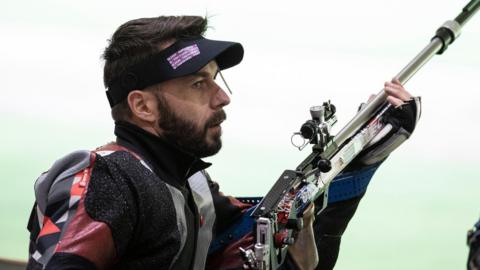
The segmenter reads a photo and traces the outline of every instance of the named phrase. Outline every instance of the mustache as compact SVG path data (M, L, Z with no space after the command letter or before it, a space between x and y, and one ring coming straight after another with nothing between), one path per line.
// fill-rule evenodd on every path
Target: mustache
M214 113L207 121L205 126L208 128L208 127L212 127L221 123L221 122L226 120L226 114L224 110L222 108L221 110Z

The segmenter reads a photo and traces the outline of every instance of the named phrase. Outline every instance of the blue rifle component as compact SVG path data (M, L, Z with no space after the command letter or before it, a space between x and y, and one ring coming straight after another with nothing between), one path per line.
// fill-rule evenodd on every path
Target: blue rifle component
M343 173L334 178L330 185L329 189L328 198L328 204L347 200L352 198L357 197L366 192L369 183L375 172L381 164L375 164L356 171Z
M381 164L375 164L356 171L343 173L337 176L331 183L329 189L328 204L350 199L361 195L366 192L369 183L375 172ZM208 254L212 254L233 242L237 241L249 233L253 232L253 227L255 223L255 219L250 215L257 206L253 206L244 213L240 219L228 229L216 236L211 243ZM237 198L241 201L247 203L257 203L262 199L259 197L249 197L247 198Z
M217 235L213 240L209 248L208 254L211 254L223 248L229 244L233 242L237 241L249 233L253 232L255 222L255 218L251 214L255 208L255 206L252 206L243 214L239 221L238 221L229 228L222 233Z

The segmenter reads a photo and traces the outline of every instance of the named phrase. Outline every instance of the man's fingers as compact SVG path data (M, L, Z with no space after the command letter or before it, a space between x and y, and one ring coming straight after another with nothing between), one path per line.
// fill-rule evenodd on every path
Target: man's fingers
M397 79L399 78L394 78L393 77L392 82L396 84L401 85L401 82Z
M392 96L388 96L387 99L387 101L395 107L398 107L404 104L404 101L396 97Z
M313 222L315 219L315 215L314 217L315 210L314 203L310 203L310 205L304 210L303 214L303 218L304 224L308 224Z
M314 214L314 205L313 203L309 203L311 204L304 210L303 215L305 217L309 217Z
M409 93L404 89L399 89L388 86L384 88L386 93L388 96L392 96L403 101L407 101L411 99L412 97L410 93Z
M387 95L395 97L404 101L407 101L411 99L412 98L411 94L404 89L403 86L400 85L387 82L384 88Z
M399 90L400 92L400 90L404 90L403 86L400 84L395 83L391 82L385 82L384 86L387 87Z

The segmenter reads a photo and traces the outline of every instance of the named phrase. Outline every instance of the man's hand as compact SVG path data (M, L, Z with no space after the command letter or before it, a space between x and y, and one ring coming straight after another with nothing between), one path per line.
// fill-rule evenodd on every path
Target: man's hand
M313 203L304 211L303 222L304 226L302 230L298 232L293 245L289 247L288 251L295 262L300 269L305 270L315 269L318 263L318 257L317 250L314 237L313 227L313 223L315 219L314 214L314 205Z
M393 81L388 82L388 81L384 83L384 89L387 95L387 101L396 108L402 105L406 102L407 102L413 98L411 94L407 91L405 89L398 79L395 78L391 80ZM368 102L372 101L375 97L377 95L373 94L369 96ZM360 107L361 110L366 104L367 103L362 103Z
M391 104L396 108L402 105L412 99L412 95L408 92L405 89L397 78L395 78L390 82L385 82L384 87L385 91L387 95L387 101Z

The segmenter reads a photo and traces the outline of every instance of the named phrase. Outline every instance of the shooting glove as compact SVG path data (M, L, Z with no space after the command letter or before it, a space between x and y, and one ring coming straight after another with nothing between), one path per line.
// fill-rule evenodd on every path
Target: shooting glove
M349 167L353 169L370 165L383 161L386 157L407 139L408 139L413 132L421 114L421 101L420 97L415 97L398 107L391 107L386 113L383 119L387 124L376 137L375 136L366 148L352 163Z

